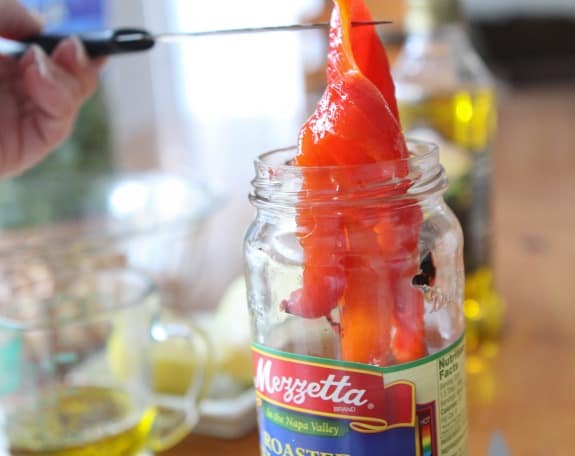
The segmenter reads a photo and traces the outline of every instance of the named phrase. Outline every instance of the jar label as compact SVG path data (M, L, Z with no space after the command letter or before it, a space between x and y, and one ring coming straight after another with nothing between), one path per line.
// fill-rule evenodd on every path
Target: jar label
M378 454L409 456L462 456L467 454L467 429L465 375L465 346L462 338L451 346L435 354L411 363L384 368L367 365L293 354L270 349L258 344L253 344L255 381L259 417L261 456L371 456Z

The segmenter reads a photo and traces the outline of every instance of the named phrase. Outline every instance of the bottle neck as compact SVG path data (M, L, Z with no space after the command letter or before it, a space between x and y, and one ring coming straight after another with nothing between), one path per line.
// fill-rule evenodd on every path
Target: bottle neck
M461 23L455 22L432 28L424 29L417 33L413 32L408 34L403 52L414 58L442 58L462 56L474 52L471 42L468 35L467 31Z
M459 0L408 0L407 6L406 29L409 35L434 34L444 28L454 28L459 27L462 21L462 9Z
M460 58L474 52L465 25L459 0L408 0L406 24L407 37L404 52L413 57L432 59Z

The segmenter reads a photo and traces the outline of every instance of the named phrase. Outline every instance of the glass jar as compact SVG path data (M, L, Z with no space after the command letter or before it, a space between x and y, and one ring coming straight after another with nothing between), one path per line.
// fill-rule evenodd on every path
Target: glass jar
M312 452L363 455L386 449L391 454L424 454L428 446L438 455L452 447L452 455L466 454L466 424L463 296L464 276L461 227L442 198L447 186L436 145L409 141L410 159L355 166L305 168L290 166L297 149L284 149L263 155L256 162L251 200L258 213L245 238L245 253L249 304L252 322L255 378L258 403L262 455ZM313 265L315 276L321 285L320 303L328 312L318 311L317 304L294 310L294 298L311 299L302 288L307 274L305 238L323 232L327 234L319 238L321 254ZM422 338L424 346L420 355L406 359L397 348L401 330ZM376 235L384 225L400 244L407 245L410 236L415 236L415 251L393 249L385 239L378 239L379 251L367 239ZM347 346L351 332L362 344L363 357L354 357ZM350 294L368 298L352 311ZM421 310L408 305L410 293L419 296ZM311 178L326 185L309 190L305 180Z

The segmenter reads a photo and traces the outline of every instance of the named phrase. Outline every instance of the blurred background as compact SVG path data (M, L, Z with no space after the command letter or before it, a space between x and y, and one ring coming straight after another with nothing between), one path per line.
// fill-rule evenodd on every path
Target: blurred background
M295 144L299 127L312 110L324 87L325 31L303 32L245 36L201 38L160 45L151 53L112 59L105 72L101 91L84 111L73 139L40 167L29 173L35 176L60 171L83 172L160 170L183 175L203 184L220 197L218 211L212 214L204 246L210 252L204 266L216 265L217 274L207 274L209 294L191 306L211 306L226 283L241 272L241 239L252 215L247 200L253 158L264 151ZM511 0L506 2L465 0L462 4L473 45L494 75L504 103L510 91L570 84L575 76L575 3L571 0ZM75 31L117 26L144 27L156 32L202 30L328 20L331 1L301 0L286 2L260 0L203 2L192 0L125 0L121 2L101 0L25 0L46 17L51 29L62 31ZM389 1L369 0L374 16L393 20L394 24L380 30L394 60L406 38L406 0Z
M101 264L126 264L153 271L168 291L170 309L184 316L218 308L228 286L242 274L242 238L254 214L248 202L253 159L263 152L296 144L299 128L312 111L325 86L326 31L195 38L159 45L149 53L111 58L103 74L101 89L83 110L72 138L45 162L24 176L0 184L0 225L4 231L0 251L7 259L16 256L55 258L45 246L77 232L67 221L90 219L70 254ZM498 411L517 406L512 399L501 399L502 389L513 387L501 378L514 378L516 353L532 341L534 351L549 343L545 336L553 332L556 357L551 360L541 353L540 362L568 364L565 382L575 380L573 360L562 348L575 345L569 324L575 324L571 296L562 290L569 279L573 241L568 217L573 217L575 161L575 0L442 0L434 3L415 0L368 0L373 16L394 21L379 30L392 58L406 131L442 142L445 164L453 184L448 200L464 225L468 276L466 310L470 331L471 391L477 402L492 407L472 412L472 427L493 431L493 404L500 400ZM179 32L327 21L333 4L326 0L209 0L24 0L43 15L52 31L73 32L119 26L143 27L153 32ZM511 443L522 454L545 454L543 439L532 442L535 452L527 453L518 438ZM62 176L63 187L48 182L53 175ZM421 40L420 35L439 30L431 39ZM499 355L509 367L496 369ZM526 427L541 434L537 424L527 422ZM508 423L498 422L498 426L512 435ZM232 299L244 305L237 289ZM567 420L565 408L554 411ZM509 346L499 342L510 336Z
M202 245L210 253L203 261L203 268L216 267L217 274L205 273L209 293L187 307L211 307L226 283L241 272L241 240L252 214L246 198L252 173L252 160L261 152L294 144L301 124L312 111L325 83L326 33L320 30L297 33L224 37L199 38L159 45L150 53L112 59L105 72L101 90L84 111L72 140L42 165L20 180L55 172L160 171L182 175L210 189L206 203L209 207L217 194L218 210L210 214L210 229L203 232L207 237ZM511 91L570 84L575 79L575 2L571 0L550 0L543 3L534 0L492 1L466 0L461 3L474 47L494 75L503 103ZM120 2L101 0L25 0L27 4L45 15L51 30L76 31L118 26L144 27L152 31L187 31L328 20L332 2L321 0L301 0L286 2L260 0L203 2L192 0L127 0ZM392 19L394 24L381 29L381 33L394 61L406 38L406 0L389 1L369 0L374 17Z

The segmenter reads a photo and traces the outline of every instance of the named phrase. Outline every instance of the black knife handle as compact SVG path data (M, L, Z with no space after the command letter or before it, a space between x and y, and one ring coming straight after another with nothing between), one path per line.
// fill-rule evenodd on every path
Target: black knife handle
M137 52L151 49L155 43L154 37L147 30L140 29L122 28L122 29L98 31L79 34L78 37L83 44L87 53L91 58L112 55ZM48 34L43 34L22 40L23 43L32 44L36 44L49 54L54 50L61 41L68 37L68 35Z

